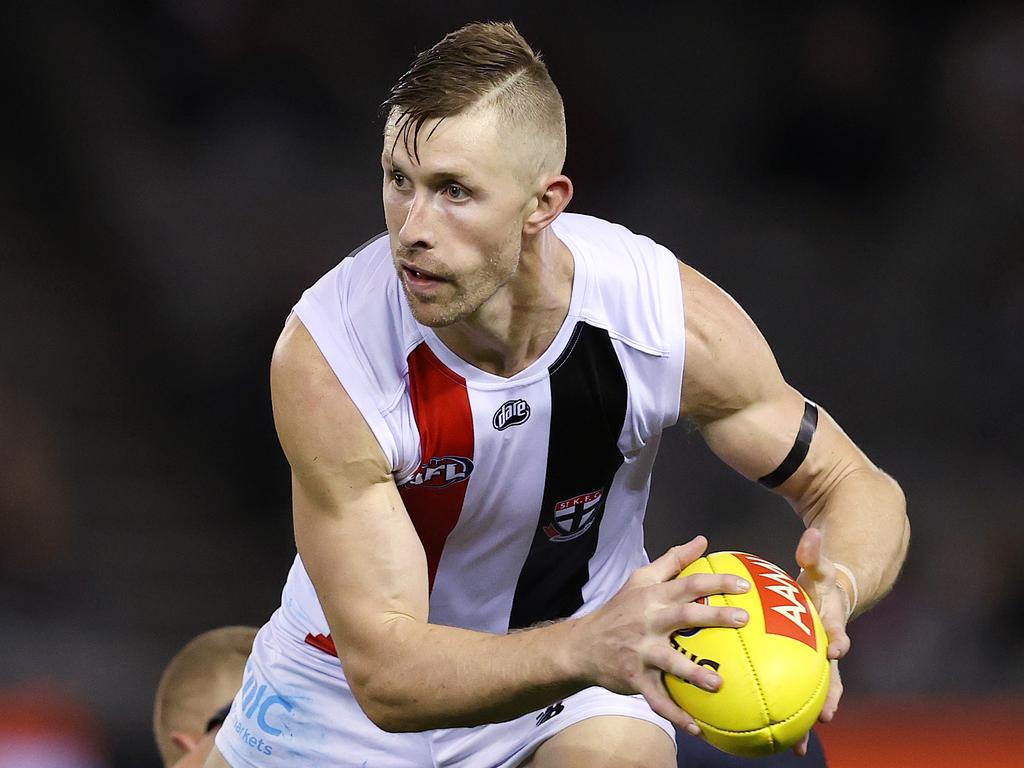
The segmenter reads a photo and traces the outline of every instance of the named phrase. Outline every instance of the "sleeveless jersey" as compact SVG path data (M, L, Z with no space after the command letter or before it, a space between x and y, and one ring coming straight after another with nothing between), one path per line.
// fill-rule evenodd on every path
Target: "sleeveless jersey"
M684 340L682 296L676 258L667 249L618 225L584 215L563 213L551 227L574 256L574 275L568 315L548 350L523 371L505 379L478 369L453 354L430 328L420 325L410 313L385 234L363 246L304 293L294 309L379 442L429 563L429 622L500 634L540 622L586 614L611 598L635 569L647 563L642 528L652 469L662 430L677 421L683 370ZM314 653L336 653L324 614L300 557L295 557L273 625Z

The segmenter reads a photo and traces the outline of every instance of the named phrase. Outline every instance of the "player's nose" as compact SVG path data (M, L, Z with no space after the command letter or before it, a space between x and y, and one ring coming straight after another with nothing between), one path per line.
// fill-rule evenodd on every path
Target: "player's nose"
M402 246L409 249L428 249L434 246L434 237L431 219L431 212L430 201L421 195L415 195L412 200L406 212L406 218L399 232L399 240Z

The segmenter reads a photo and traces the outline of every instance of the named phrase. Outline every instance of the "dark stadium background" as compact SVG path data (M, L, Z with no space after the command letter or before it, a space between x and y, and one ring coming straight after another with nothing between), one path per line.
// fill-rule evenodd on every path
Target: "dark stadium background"
M571 209L611 218L662 242L729 290L761 326L791 382L828 408L876 461L903 482L915 533L906 569L892 597L852 626L853 652L845 665L846 713L876 712L898 724L901 712L950 733L986 706L1019 708L1024 689L1024 338L1024 15L1019 4L753 3L629 3L614 12L597 3L422 3L258 2L254 0L153 0L133 3L13 3L0 23L0 318L0 744L11 713L87 711L100 735L101 766L158 766L149 728L153 691L163 664L190 636L218 624L261 624L275 607L292 555L287 470L274 438L267 383L268 359L280 325L300 292L353 247L384 228L379 199L379 104L415 53L467 20L511 18L544 55L566 102L569 131L567 171L577 186ZM701 531L717 549L749 549L789 566L800 525L784 503L725 469L684 426L665 438L648 517L650 554ZM948 704L942 721L926 714Z

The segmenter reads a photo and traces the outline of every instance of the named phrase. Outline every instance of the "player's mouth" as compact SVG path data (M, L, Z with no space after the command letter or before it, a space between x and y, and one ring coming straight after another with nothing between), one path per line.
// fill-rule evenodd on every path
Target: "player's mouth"
M408 286L417 290L427 291L449 281L444 278L424 270L415 268L403 263L400 266L402 273Z

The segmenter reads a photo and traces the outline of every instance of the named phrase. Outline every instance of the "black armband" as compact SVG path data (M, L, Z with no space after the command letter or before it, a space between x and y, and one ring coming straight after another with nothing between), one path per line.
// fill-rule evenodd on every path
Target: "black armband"
M222 725L226 719L231 709L232 704L229 703L211 717L206 726L205 733L208 733L214 729Z
M760 478L757 481L768 488L774 488L780 485L792 476L805 459L809 449L811 441L816 430L818 418L818 410L816 405L809 400L805 400L805 407L798 433L793 446L787 455L776 469Z

